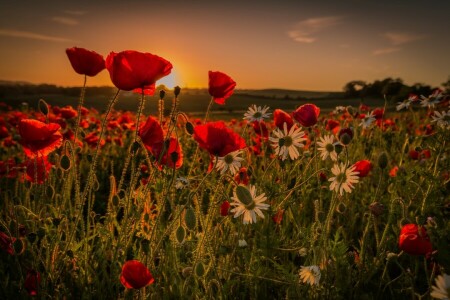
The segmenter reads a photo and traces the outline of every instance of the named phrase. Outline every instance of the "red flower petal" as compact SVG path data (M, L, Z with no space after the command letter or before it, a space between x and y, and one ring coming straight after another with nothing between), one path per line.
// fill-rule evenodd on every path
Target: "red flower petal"
M122 90L130 91L139 88L144 88L153 84L158 80L171 73L172 64L168 61L156 55L149 53L144 53L131 50L128 50L117 53L111 51L106 60L106 67L110 74L110 78L115 86Z
M122 272L120 276L120 281L125 287L129 289L133 288L135 289L139 289L153 283L154 279L152 275L146 266L137 260L130 260L125 263L122 268Z
M57 130L61 129L59 124L53 123L46 124L37 120L29 119L22 119L19 124L19 133L22 138L21 143L24 148L24 152L28 157L32 158L36 156L46 156L61 146L62 142L62 134Z
M293 116L302 126L306 127L310 127L316 124L318 120L318 117L320 113L320 108L319 108L313 104L306 104L301 106L294 111Z
M203 125L199 125L194 128L194 133L193 138L198 142L200 147L208 151L211 155L216 156L223 157L229 153L246 147L245 140L239 135L230 129L226 127L224 122L220 121L216 122L210 122Z
M87 49L74 47L66 49L66 53L74 70L79 74L90 76L94 76L104 69L105 69L105 62L103 56L93 51L85 50Z
M220 105L224 105L226 99L230 97L233 93L236 83L233 79L224 73L220 72L209 71L209 94L213 97L215 102Z
M405 252L411 255L425 255L428 253L432 252L432 245L425 228L421 226L419 231L419 226L415 224L407 224L402 227L399 238L399 248Z

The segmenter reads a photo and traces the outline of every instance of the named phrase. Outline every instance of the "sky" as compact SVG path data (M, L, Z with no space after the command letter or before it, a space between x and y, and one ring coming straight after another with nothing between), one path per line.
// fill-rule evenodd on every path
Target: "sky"
M0 0L0 80L23 81L34 83L48 83L63 86L80 86L83 82L83 76L73 72L64 49L76 46L95 51L106 57L111 51L135 50L155 54L169 60L174 67L170 75L158 82L170 87L177 86L195 88L208 87L208 70L224 72L233 78L240 89L276 88L325 91L341 91L344 85L351 80L362 80L368 82L388 77L401 78L406 84L423 83L438 87L450 77L450 35L449 0L325 0L267 1L241 0L215 1L193 0L187 1L117 0L77 1L55 0ZM104 70L96 76L88 79L87 86L112 85L108 72Z

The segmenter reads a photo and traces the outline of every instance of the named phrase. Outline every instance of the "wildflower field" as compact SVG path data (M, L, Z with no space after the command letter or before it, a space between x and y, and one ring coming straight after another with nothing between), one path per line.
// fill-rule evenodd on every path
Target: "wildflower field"
M172 63L156 55L134 51L111 52L105 60L95 52L80 48L69 48L66 52L73 68L84 82L78 107L49 105L43 100L36 99L36 109L14 109L2 103L0 120L0 299L13 299L33 297L41 299L413 299L448 298L450 286L450 248L450 121L449 96L439 88L429 95L413 95L397 104L395 111L364 105L354 107L337 105L331 113L323 113L314 103L294 104L289 111L254 103L239 119L217 120L210 115L211 106L226 105L237 84L228 74L209 71L209 91L211 101L201 117L192 117L179 110L184 91L177 87L170 91L155 91L155 82L171 72ZM85 88L90 78L106 68L117 91L103 113L84 107ZM141 104L134 111L115 111L121 91L134 91ZM148 96L159 93L158 109L148 115L142 113ZM171 107L164 107L164 99L172 102Z

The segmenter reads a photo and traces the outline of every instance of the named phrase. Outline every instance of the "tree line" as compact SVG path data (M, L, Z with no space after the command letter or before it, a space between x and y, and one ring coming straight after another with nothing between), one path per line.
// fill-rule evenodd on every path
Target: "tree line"
M382 80L376 80L370 83L360 80L354 80L347 83L343 88L345 97L349 98L353 98L357 97L361 98L370 97L379 97L385 95L392 101L400 101L406 99L410 94L423 95L429 95L434 89L439 88L429 85L420 83L416 83L412 85L406 85L401 78L393 78L389 77ZM447 93L450 91L450 76L447 81L442 84Z

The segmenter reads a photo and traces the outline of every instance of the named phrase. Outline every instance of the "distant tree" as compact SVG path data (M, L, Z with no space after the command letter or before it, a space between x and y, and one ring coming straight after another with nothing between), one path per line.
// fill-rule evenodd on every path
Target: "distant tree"
M347 83L344 87L344 92L345 96L350 98L353 97L358 97L362 96L362 93L360 92L364 91L364 90L366 86L366 82L359 80L355 80Z
M427 95L431 94L432 90L432 88L430 85L426 85L421 83L416 83L411 86L410 94L411 93L418 95Z

